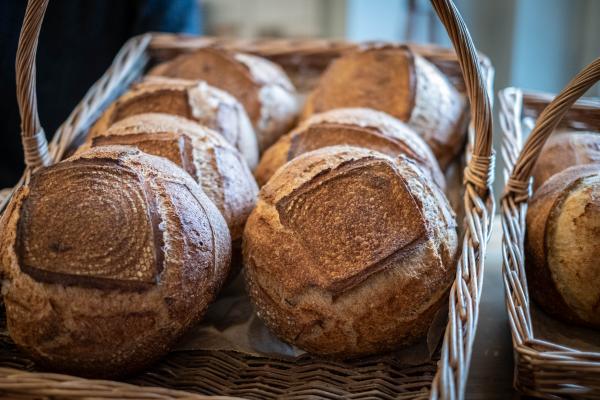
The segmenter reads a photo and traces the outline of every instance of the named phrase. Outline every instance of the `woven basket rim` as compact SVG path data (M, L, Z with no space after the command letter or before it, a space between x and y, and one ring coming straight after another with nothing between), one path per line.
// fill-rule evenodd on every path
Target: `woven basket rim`
M526 227L525 218L529 196L516 196L505 192L501 209L503 238L502 242L503 252L502 273L505 290L505 298L515 357L515 388L524 394L538 397L555 399L566 395L578 398L600 398L600 352L588 352L565 346L536 337L529 310L530 302L524 270L524 244ZM509 87L499 91L500 108L499 113L502 131L502 154L504 161L504 174L505 182L513 172L517 159L523 148L523 118L536 119L556 96L549 93L522 89L515 87ZM600 130L600 98L580 98L566 114L560 124L578 130L590 129Z

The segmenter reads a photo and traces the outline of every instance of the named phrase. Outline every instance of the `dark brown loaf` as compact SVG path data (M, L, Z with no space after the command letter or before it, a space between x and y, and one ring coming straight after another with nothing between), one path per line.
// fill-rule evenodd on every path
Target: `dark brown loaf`
M345 108L332 110L322 113L313 115L288 134L282 137L271 147L264 154L255 172L259 185L264 185L277 169L293 158L303 153L323 147L335 145L347 145L366 148L379 151L393 157L403 154L419 163L424 169L443 190L445 186L445 180L435 157L426 143L410 128L405 124L385 113L369 109L359 108Z
M225 218L234 241L241 239L244 225L249 214L255 206L258 188L253 176L239 152L226 142L223 137L211 130L184 118L163 114L154 113L135 115L124 119L111 126L108 130L93 137L91 142L92 146L118 144L135 146L147 153L164 157L177 164L184 169L197 181Z
M135 84L106 110L92 128L89 137L91 138L106 131L111 125L127 117L143 113L165 113L188 118L216 131L241 152L251 169L255 168L258 162L258 148L256 136L249 119L242 105L231 95L202 81L194 81L157 77L146 77L140 82Z
M0 241L4 300L9 333L16 344L44 366L79 375L110 377L135 372L165 354L174 343L189 327L198 322L221 286L228 272L231 240L225 222L217 209L188 174L169 161L145 154L131 147L112 146L96 148L34 173L29 183L19 189L2 218Z
M271 330L284 340L312 353L339 358L352 357L387 351L411 343L426 333L435 313L444 302L455 273L455 259L457 252L456 226L451 210L440 189L425 177L412 161L402 156L395 160L381 153L359 148L334 146L306 153L285 164L261 190L257 206L248 219L244 234L243 250L247 286L259 316Z
M290 128L297 116L298 108L295 89L281 67L261 57L214 48L203 48L191 53L181 55L172 60L159 65L152 69L148 74L188 79L202 80L231 94L243 104L255 128L260 150L265 150Z
M534 179L534 191L538 188L553 175L571 166L595 163L600 163L600 133L595 132L577 131L564 131L555 133L548 139L543 148L533 170L532 175Z
M540 187L531 200L527 213L526 264L528 284L532 297L546 312L562 320L600 328L600 248L600 164L590 164L571 167L553 176Z
M367 48L347 54L331 63L323 75L316 89L309 97L304 108L303 117L336 108L353 107L365 107L385 112L408 124L429 144L443 169L460 153L466 138L466 103L464 98L435 66L406 47L383 46Z

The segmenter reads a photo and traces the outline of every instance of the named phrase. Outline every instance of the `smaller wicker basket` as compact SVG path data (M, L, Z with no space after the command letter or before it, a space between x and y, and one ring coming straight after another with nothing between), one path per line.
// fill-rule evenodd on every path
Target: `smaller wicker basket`
M523 394L550 399L571 398L600 399L600 353L581 351L541 339L536 336L532 322L531 309L524 264L524 247L527 205L531 195L531 172L547 139L559 125L577 130L600 130L600 99L577 100L600 79L600 57L584 69L555 97L545 94L524 92L516 88L508 88L500 91L500 123L504 132L502 154L505 164L504 176L506 185L501 204L503 236L502 247L505 293L515 357L514 387ZM522 142L523 130L531 126L537 120L524 146Z

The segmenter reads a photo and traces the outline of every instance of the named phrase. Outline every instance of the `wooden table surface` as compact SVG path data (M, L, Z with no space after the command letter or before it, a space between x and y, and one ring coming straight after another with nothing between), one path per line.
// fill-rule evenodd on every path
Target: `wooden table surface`
M499 218L497 215L492 236L489 245L486 259L484 281L479 314L479 320L474 347L466 395L466 399L483 399L487 400L502 399L521 399L512 386L513 374L513 362L512 343L504 299L504 288L501 273L501 227Z

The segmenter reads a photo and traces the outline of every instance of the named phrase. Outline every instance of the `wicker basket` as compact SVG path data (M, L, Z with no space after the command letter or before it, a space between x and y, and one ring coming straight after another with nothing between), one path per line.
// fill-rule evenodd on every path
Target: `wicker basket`
M501 108L500 119L504 133L502 155L505 162L504 176L507 183L502 199L501 210L503 233L503 273L507 307L512 334L515 360L515 388L524 394L551 399L570 398L600 399L600 353L585 352L540 339L535 334L524 266L524 247L527 206L531 193L531 172L546 140L559 125L577 130L600 130L600 99L577 100L600 78L600 58L589 65L570 82L556 98L546 94L524 92L515 88L504 89L499 95ZM531 127L537 118L535 125L523 147L522 142L522 131Z
M468 162L463 174L464 210L465 219L461 256L458 261L456 278L449 295L449 319L441 349L433 361L409 368L391 355L378 356L346 363L320 360L307 356L293 362L273 358L249 356L231 351L195 351L173 352L150 370L123 382L90 380L71 376L36 372L33 363L16 349L5 329L0 338L0 395L15 397L56 398L203 398L207 395L220 395L249 398L295 398L360 399L371 398L394 399L404 398L463 399L464 395L480 301L486 245L489 238L494 207L492 189L493 167L490 90L493 71L487 59L479 60L464 23L450 0L431 0L448 31L457 53L435 47L414 47L418 51L434 63L471 99L472 122L465 157ZM22 182L29 178L32 171L60 160L71 145L81 139L90 125L110 102L123 92L133 80L140 76L150 61L171 56L186 49L218 44L263 55L277 61L318 56L317 70L325 68L326 63L354 45L342 42L310 41L224 41L210 38L182 39L171 35L149 34L132 38L120 51L109 70L89 91L48 145L38 118L35 91L35 52L41 24L48 0L29 0L17 57L17 75L18 97L22 120L22 133L27 168Z

